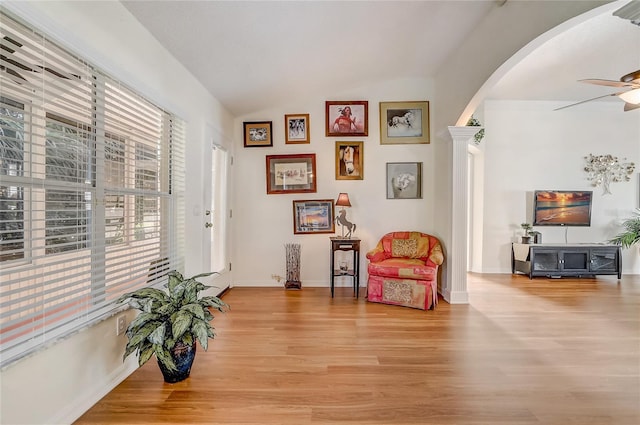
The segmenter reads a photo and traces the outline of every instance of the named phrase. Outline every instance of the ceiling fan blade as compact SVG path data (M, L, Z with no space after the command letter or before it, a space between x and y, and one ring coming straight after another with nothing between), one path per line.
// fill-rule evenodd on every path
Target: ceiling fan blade
M633 104L626 102L625 101L624 112L636 109L640 109L640 104Z
M579 102L564 106L554 109L554 111L556 111L560 110L579 105L584 103L603 98L611 96L617 96L622 93L611 93L613 94L608 94L588 99Z
M583 79L578 81L580 82L598 85L616 87L631 87L637 85L632 82L634 81L624 82L611 80L599 79Z

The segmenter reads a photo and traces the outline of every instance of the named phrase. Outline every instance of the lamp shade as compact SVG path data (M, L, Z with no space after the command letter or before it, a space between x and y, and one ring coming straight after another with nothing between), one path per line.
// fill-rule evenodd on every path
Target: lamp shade
M347 193L340 193L336 202L336 206L347 207L351 207L350 201Z

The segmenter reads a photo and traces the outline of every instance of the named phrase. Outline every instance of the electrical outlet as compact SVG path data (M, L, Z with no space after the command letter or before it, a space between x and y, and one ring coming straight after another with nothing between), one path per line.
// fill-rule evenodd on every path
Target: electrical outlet
M116 335L120 335L126 331L126 317L125 315L121 315L117 317L116 322Z
M280 283L283 278L281 278L283 277L275 274L273 274L272 273L271 278L275 280L279 283Z

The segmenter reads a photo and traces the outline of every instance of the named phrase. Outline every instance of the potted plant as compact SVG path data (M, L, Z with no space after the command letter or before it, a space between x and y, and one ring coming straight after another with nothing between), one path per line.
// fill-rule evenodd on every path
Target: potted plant
M610 240L609 242L618 245L620 245L624 248L630 248L632 245L640 243L640 208L631 217L623 221L622 225L625 230Z
M167 291L151 287L147 287L125 294L119 298L118 302L128 301L130 306L142 312L129 324L126 333L128 339L123 360L133 352L137 353L140 367L155 355L166 382L173 383L186 379L189 375L196 351L196 339L206 352L208 345L208 339L215 337L214 329L210 323L214 317L209 308L224 312L230 307L216 296L200 296L200 291L212 288L196 280L215 273L204 273L186 279L176 270L168 272Z
M528 223L521 223L521 226L524 232L523 236L522 237L522 244L526 244L530 243L530 239L531 237L529 233L532 229L532 225Z

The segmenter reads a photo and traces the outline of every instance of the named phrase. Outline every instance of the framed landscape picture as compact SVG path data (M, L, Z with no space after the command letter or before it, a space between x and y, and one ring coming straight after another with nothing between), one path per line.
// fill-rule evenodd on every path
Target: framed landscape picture
M380 102L380 144L425 144L430 143L429 114L429 101L412 101L410 102Z
M244 122L244 147L256 147L273 146L272 135L272 121L263 121L261 122Z
M293 218L294 234L323 233L335 233L334 204L332 199L324 200L293 200Z
M309 114L287 114L285 117L285 144L306 144L310 143Z
M395 162L386 164L386 182L387 199L422 199L422 162Z
M326 136L368 136L368 101L326 101L325 128L326 132Z
M293 154L289 155L266 155L266 172L267 194L304 193L316 193L316 158L315 154Z
M363 149L363 142L336 141L335 156L335 166L336 172L335 176L336 180L363 180L363 158L364 154Z

